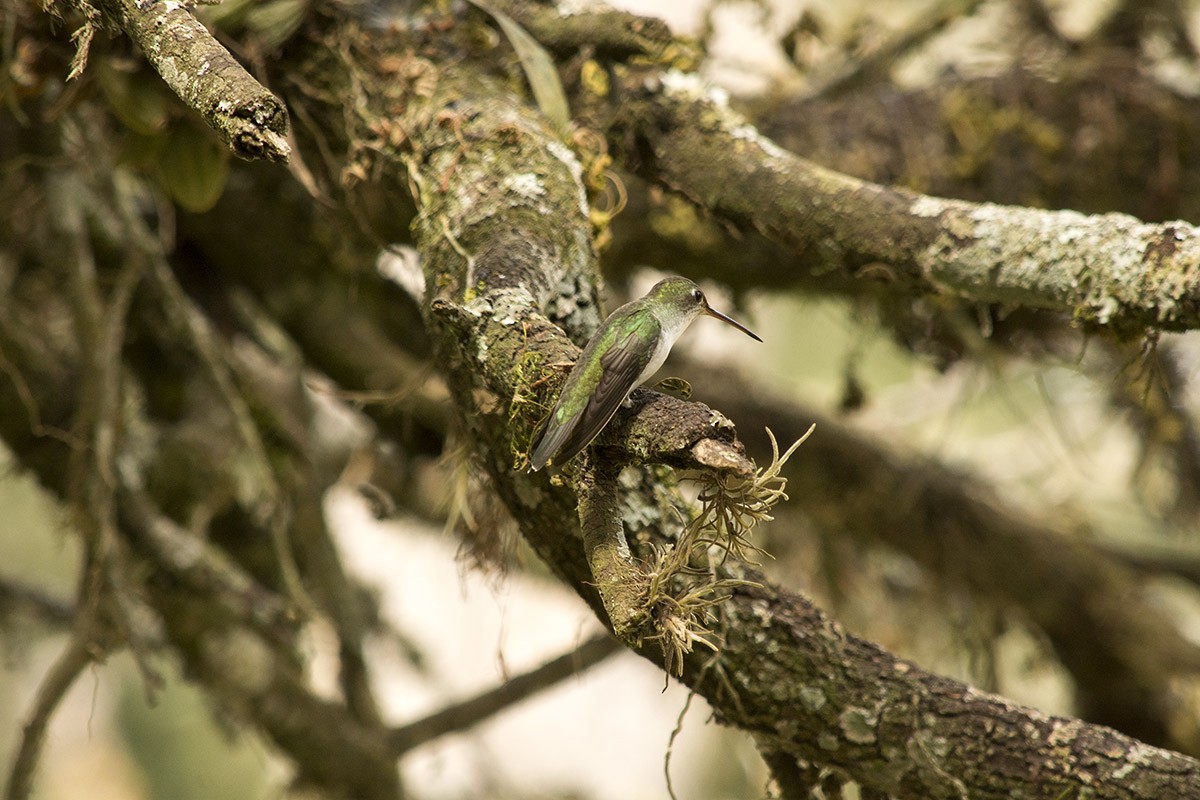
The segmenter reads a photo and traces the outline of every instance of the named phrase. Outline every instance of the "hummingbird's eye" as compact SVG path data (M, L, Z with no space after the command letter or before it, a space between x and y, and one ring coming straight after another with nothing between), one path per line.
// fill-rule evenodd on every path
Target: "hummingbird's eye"
M704 298L702 291L698 288L692 292L693 299L698 303L702 302Z

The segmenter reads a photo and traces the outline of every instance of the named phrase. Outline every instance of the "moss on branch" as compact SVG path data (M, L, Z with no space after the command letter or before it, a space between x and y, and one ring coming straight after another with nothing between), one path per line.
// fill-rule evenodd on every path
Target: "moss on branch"
M246 159L285 160L291 150L287 140L288 116L283 103L249 74L188 10L184 3L129 0L101 0L104 10L112 15L171 89L215 130L235 154Z

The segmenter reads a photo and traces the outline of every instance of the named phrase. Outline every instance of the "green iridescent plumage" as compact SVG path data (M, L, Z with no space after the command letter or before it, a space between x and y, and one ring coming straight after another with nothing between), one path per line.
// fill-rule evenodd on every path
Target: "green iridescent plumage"
M588 343L570 373L530 460L530 471L536 471L553 459L561 465L587 446L604 427L633 390L651 377L661 366L676 339L698 315L707 314L723 320L760 341L759 337L737 322L709 308L701 290L687 278L675 277L660 281L642 298L623 305L611 314Z

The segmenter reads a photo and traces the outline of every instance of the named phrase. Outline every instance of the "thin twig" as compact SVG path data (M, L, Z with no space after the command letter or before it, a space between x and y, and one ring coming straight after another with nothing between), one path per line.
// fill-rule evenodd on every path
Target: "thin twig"
M420 745L447 734L467 729L502 710L589 668L599 663L622 648L620 643L608 633L595 636L573 650L521 675L512 678L498 686L469 699L442 709L427 717L391 730L389 737L390 747L397 757Z
M51 176L47 187L62 215L58 223L65 238L73 323L84 373L72 430L77 443L70 453L68 496L85 545L84 566L80 580L78 605L92 619L112 627L128 644L151 692L162 680L148 658L158 637L155 618L128 582L130 573L117 530L114 465L124 427L121 402L123 373L121 355L127 315L146 262L135 252L128 255L108 299L103 293L85 217L95 209L105 208L119 194L112 182L98 173L95 154L86 152L88 140L66 135L66 148L86 178L65 175Z
M666 787L671 800L678 800L672 782L670 770L670 764L674 749L675 742L682 731L684 720L697 693L693 690L688 693L684 704L677 718L676 724L670 735L663 762L663 768Z
M25 800L30 796L35 771L41 754L50 720L54 712L78 676L94 660L87 644L79 634L72 636L67 646L44 677L24 726L20 742L10 770L5 800Z
M5 610L3 616L8 617L8 611L19 609L26 609L44 622L57 626L69 625L75 614L74 606L67 601L56 598L39 589L8 578L0 578L0 608Z

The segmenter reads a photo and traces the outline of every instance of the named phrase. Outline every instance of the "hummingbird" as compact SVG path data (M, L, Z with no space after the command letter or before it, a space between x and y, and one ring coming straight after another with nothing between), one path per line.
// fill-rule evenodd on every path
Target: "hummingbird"
M650 378L662 365L675 341L696 318L703 314L722 320L758 341L763 340L742 324L710 307L701 289L689 279L676 276L661 280L643 297L623 305L610 314L588 343L571 370L531 457L529 471L538 471L553 458L561 465L577 454L596 437L622 405L628 407L631 392Z

